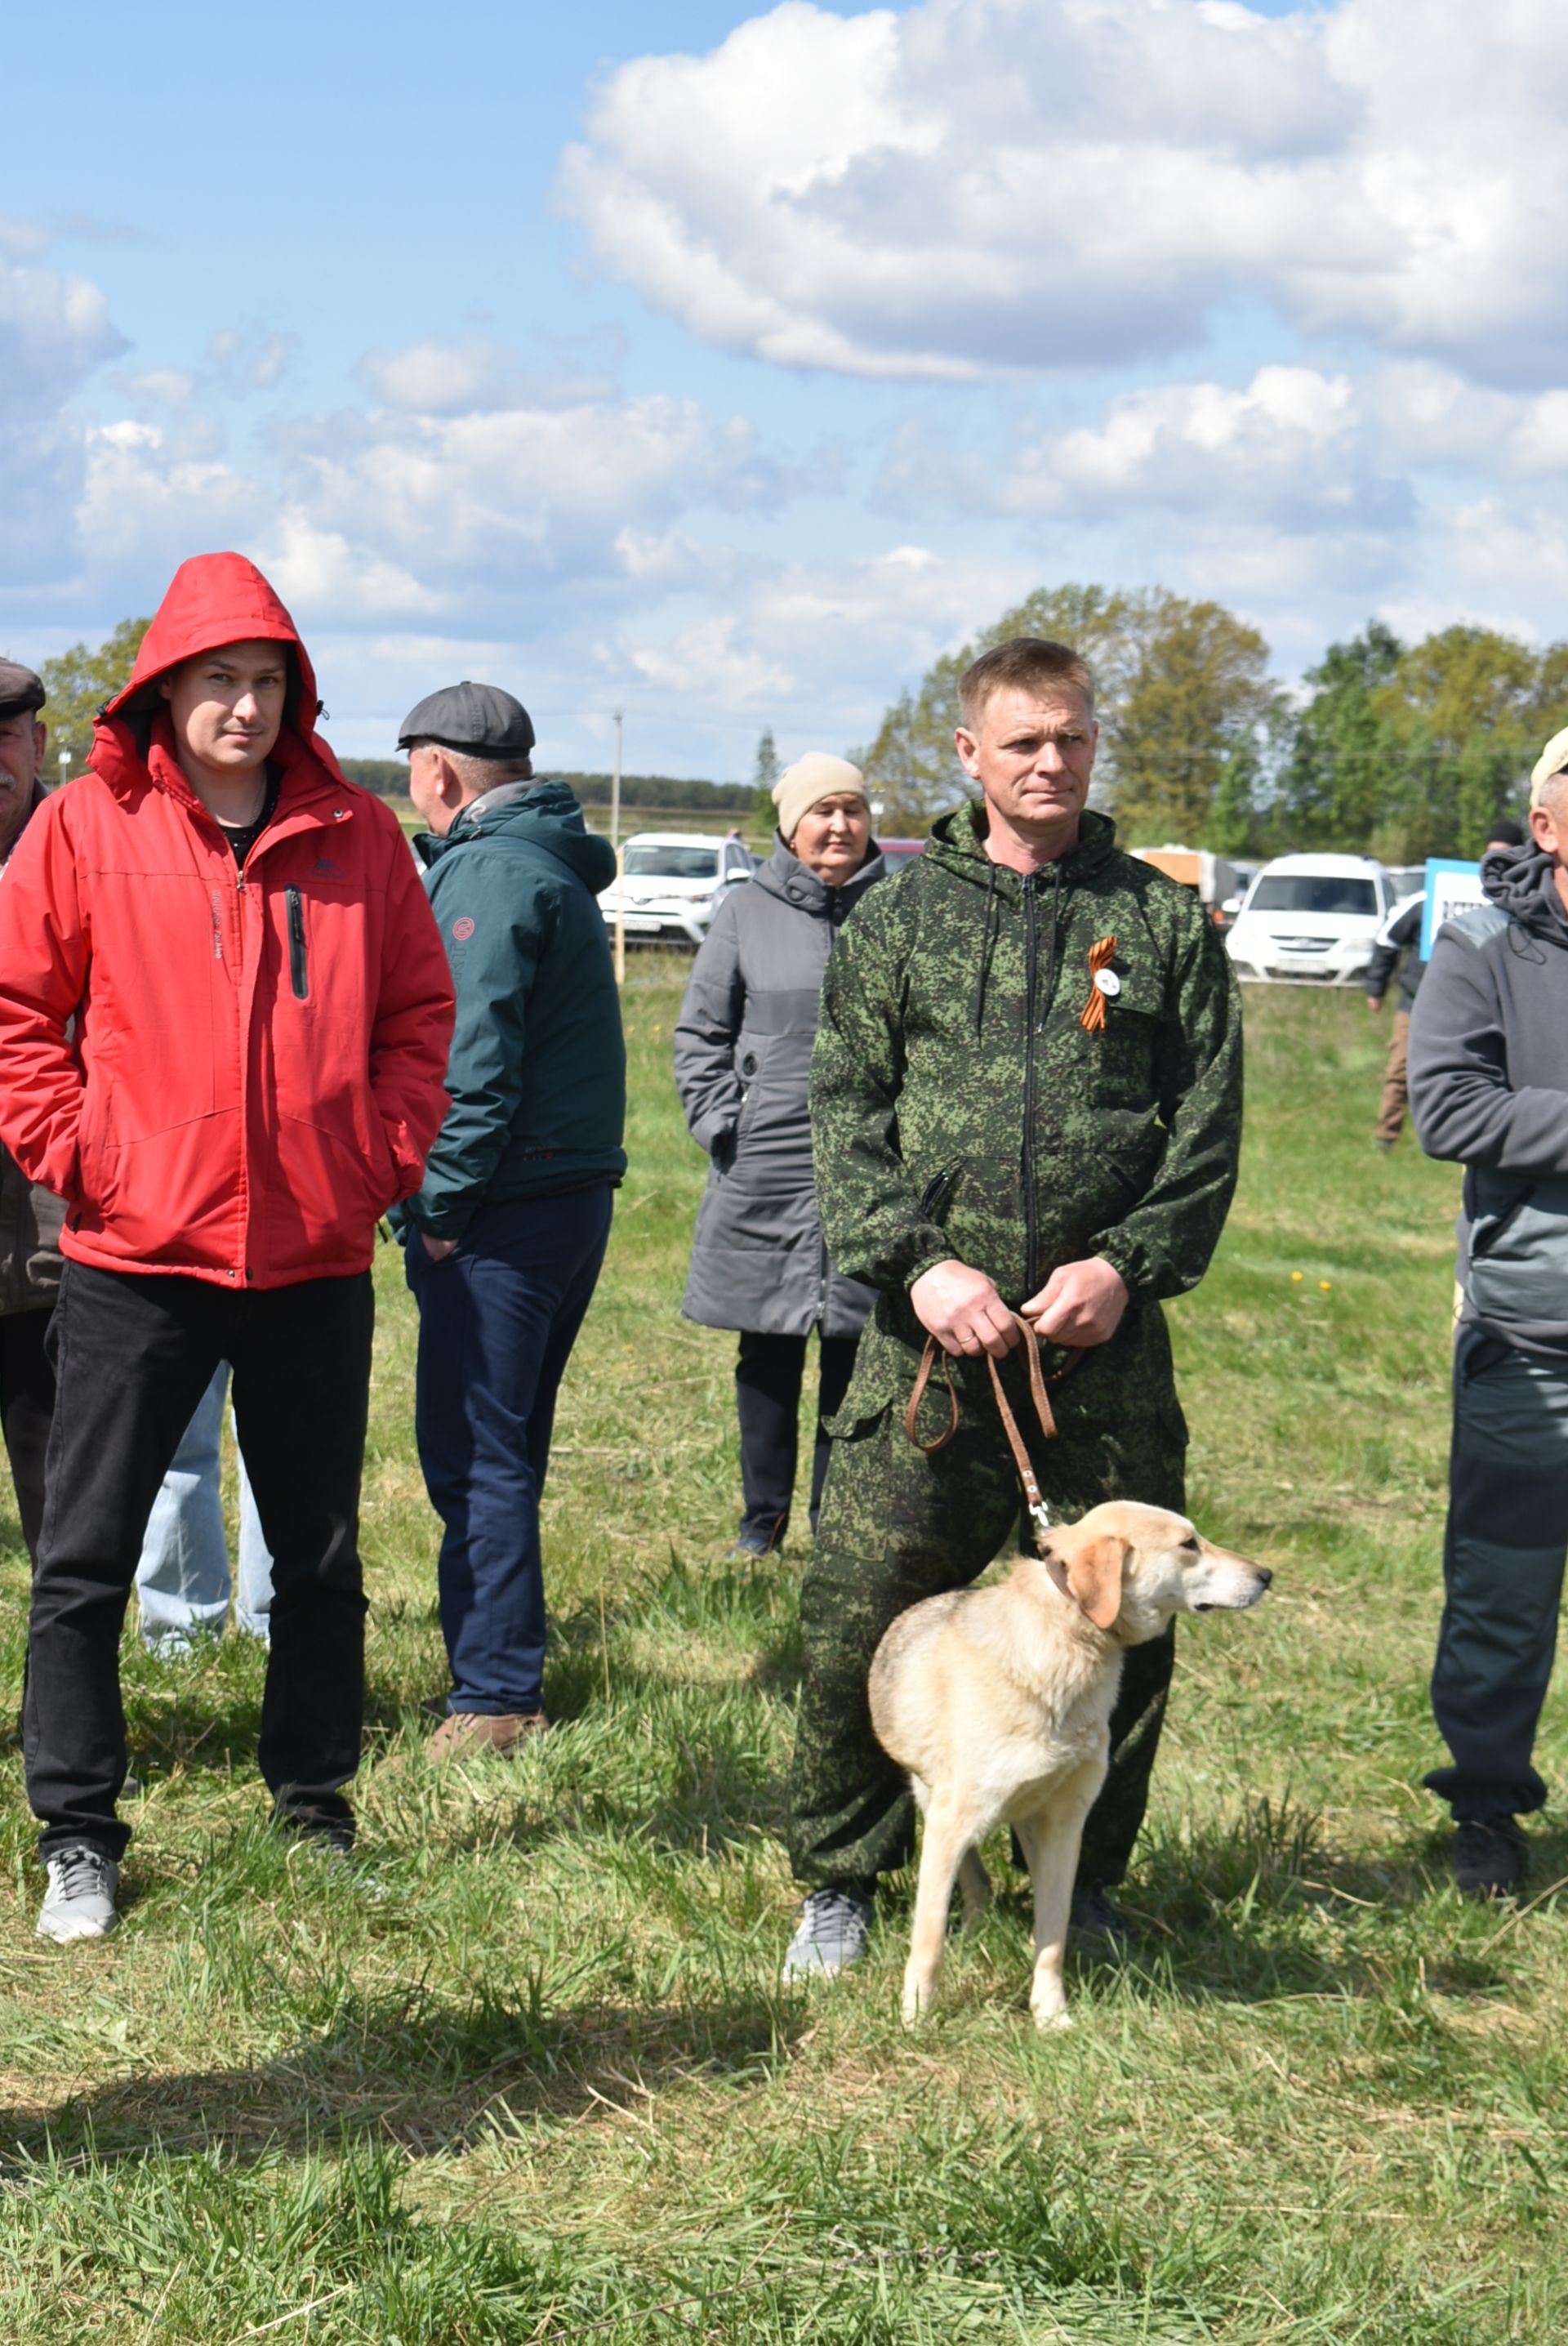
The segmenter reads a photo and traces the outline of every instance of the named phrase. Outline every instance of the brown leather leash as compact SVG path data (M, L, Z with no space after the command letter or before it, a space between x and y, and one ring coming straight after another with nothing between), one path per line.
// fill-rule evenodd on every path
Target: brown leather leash
M905 1433L911 1443L927 1455L934 1455L951 1441L960 1425L960 1406L948 1357L934 1336L928 1337L905 1416ZM996 1404L1023 1491L1027 1509L1035 1528L1037 1545L1043 1545L1050 1526L1049 1510L1033 1473L1017 1421L1003 1389L996 1357L988 1352L985 1355ZM1044 1439L1055 1439L1058 1431L1047 1388L1063 1381L1081 1362L1082 1351L1074 1350L1061 1370L1048 1379L1041 1357L1042 1340L1029 1321L1014 1312L1013 1319L1022 1332L1033 1400ZM950 1405L950 1423L932 1443L922 1442L917 1430L918 1413L938 1357L942 1362Z

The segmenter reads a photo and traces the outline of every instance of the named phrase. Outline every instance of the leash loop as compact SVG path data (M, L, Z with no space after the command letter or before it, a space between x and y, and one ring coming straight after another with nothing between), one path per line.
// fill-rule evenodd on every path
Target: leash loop
M934 1336L929 1336L905 1415L905 1433L911 1444L930 1457L943 1449L957 1432L962 1413L948 1356ZM987 1351L985 1356L996 1405L1013 1459L1038 1545L1043 1545L1051 1523L1049 1509L1033 1472L1017 1420L1004 1391L996 1358ZM1073 1349L1062 1369L1047 1379L1042 1359L1042 1340L1029 1321L1013 1313L1014 1321L1022 1332L1032 1397L1043 1438L1054 1439L1059 1432L1049 1398L1048 1385L1059 1382L1079 1364L1083 1352ZM932 1442L922 1441L918 1431L918 1414L938 1358L942 1360L950 1406L949 1423Z

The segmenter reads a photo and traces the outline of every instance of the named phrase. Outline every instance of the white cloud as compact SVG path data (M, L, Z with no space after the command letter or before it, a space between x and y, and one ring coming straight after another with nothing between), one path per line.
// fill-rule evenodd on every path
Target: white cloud
M61 527L83 476L82 434L60 412L98 365L126 349L99 290L82 278L32 265L47 246L47 238L29 221L0 220L0 581L56 576L70 567L69 526Z
M274 389L286 375L298 351L298 337L273 330L229 328L217 331L209 337L207 355L217 382L225 391L240 394Z
M382 414L337 419L332 425L290 436L295 498L323 526L447 591L463 596L554 594L562 575L615 576L636 566L642 533L667 525L681 510L705 503L733 512L774 502L784 493L784 476L762 456L752 427L740 419L718 420L697 402L653 397L623 401L604 399L560 408L514 407L448 416Z
M601 263L707 340L783 363L928 378L1101 366L1193 347L1238 299L1261 303L1304 332L1362 338L1391 353L1441 357L1483 381L1546 382L1568 362L1560 226L1568 188L1560 106L1568 69L1568 14L1556 0L1343 0L1276 19L1225 0L948 0L844 18L805 0L785 0L703 56L642 57L611 75L589 113L586 142L566 151L557 199L585 224Z
M496 338L472 336L454 342L426 340L392 352L372 352L362 362L360 372L383 407L402 413L445 416L522 406L556 408L600 401L614 395L607 375L567 365L549 372L529 367L518 351Z

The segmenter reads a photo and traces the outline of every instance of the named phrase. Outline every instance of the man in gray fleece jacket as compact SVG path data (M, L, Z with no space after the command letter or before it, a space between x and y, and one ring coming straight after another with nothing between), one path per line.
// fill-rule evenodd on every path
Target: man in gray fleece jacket
M1439 933L1411 1017L1409 1087L1416 1130L1427 1154L1465 1166L1458 1267L1464 1299L1454 1353L1450 1504L1444 1547L1445 1602L1431 1685L1434 1716L1455 1764L1426 1775L1425 1785L1451 1802L1456 1823L1455 1877L1468 1897L1508 1896L1524 1877L1527 1843L1516 1820L1543 1807L1547 1789L1531 1761L1535 1731L1552 1669L1568 1534L1568 730L1551 741L1533 775L1529 844L1486 856L1481 868L1486 903L1449 922Z

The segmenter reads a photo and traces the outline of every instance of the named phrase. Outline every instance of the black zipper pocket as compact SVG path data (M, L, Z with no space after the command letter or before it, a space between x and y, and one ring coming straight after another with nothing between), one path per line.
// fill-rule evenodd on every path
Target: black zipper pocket
M298 886L288 886L285 894L291 984L294 997L302 1001L308 997L308 974L304 919L301 893Z
M921 1198L921 1211L925 1218L940 1226L951 1202L960 1178L962 1167L953 1167L935 1175L927 1185Z

